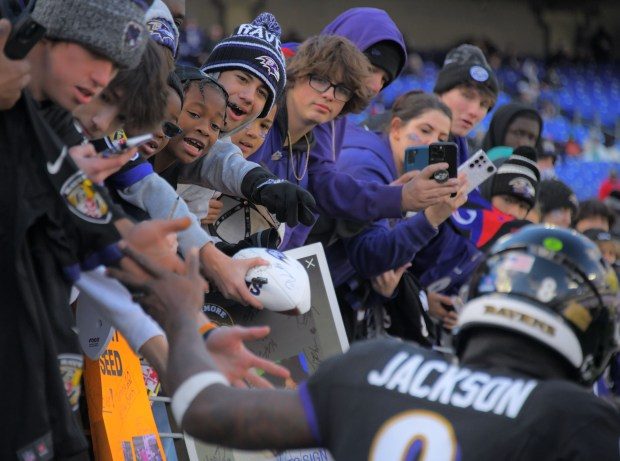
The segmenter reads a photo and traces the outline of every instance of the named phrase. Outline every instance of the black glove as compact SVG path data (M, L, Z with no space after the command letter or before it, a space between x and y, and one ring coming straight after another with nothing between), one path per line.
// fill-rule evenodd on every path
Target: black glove
M313 213L316 204L312 195L304 189L288 181L280 179L263 168L259 167L248 172L243 179L241 190L244 196L256 204L265 206L269 212L274 213L278 221L285 222L291 227L301 223L308 226L312 225L315 220Z

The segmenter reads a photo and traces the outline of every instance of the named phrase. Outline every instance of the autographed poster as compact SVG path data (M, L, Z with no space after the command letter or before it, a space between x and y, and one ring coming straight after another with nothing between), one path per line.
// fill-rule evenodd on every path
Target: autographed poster
M347 351L348 343L322 245L317 243L285 252L287 256L298 260L304 267L309 275L311 290L311 309L307 314L300 316L289 316L264 310L260 311L237 305L221 298L208 297L203 309L211 320L220 325L238 325L249 326L270 325L271 333L266 339L246 344L254 353L277 362L288 368L292 375L290 380L271 380L276 387L294 388L316 370L321 361L329 357ZM203 444L195 442L199 460L218 461L249 461L268 460L275 461L328 460L332 459L324 449L293 450L281 453L265 452L247 452Z

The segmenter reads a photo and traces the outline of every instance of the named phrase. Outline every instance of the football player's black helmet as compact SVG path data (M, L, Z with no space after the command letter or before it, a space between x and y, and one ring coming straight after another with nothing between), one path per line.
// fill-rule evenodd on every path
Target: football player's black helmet
M617 331L618 281L614 272L604 261L597 246L584 236L572 230L540 225L531 225L501 239L492 247L487 257L474 273L469 286L468 301L460 315L458 335L465 336L467 331L482 326L508 329L528 336L551 348L565 358L575 370L577 378L585 384L592 383L602 372L618 346Z

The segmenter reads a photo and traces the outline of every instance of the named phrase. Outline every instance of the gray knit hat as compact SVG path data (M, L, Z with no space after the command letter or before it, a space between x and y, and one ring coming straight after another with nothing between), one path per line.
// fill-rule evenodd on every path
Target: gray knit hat
M121 68L132 68L138 65L148 39L148 33L145 22L145 12L150 6L153 0L37 0L32 15L33 19L41 24L47 29L46 37L57 40L74 42L109 59Z

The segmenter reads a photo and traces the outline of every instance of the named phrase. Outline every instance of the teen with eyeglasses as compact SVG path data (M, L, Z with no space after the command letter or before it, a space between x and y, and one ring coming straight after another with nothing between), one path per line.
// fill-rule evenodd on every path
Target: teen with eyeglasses
M352 112L358 112L366 106L370 96L364 82L370 76L367 58L350 42L342 37L322 35L310 38L300 46L296 54L287 64L288 84L274 124L261 148L248 158L254 161L267 164L278 177L294 182L308 190L309 186L309 165L315 143L312 131L317 125L329 122L342 115ZM300 225L293 228L288 228L280 248L287 249L302 245L311 227Z
M386 185L360 180L338 172L335 163L340 153L345 130L349 128L346 117L339 117L314 126L311 137L314 141L308 163L307 174L304 185L317 201L317 209L321 215L315 228L296 226L290 247L304 245L312 230L311 241L321 240L326 246L338 237L339 227L334 224L333 219L368 222L383 218L401 218L404 211L418 211L440 201L458 190L457 181L445 183L442 195L434 198L414 180L398 185ZM376 8L354 8L344 12L336 18L323 30L321 34L344 37L351 41L364 56L370 71L364 79L363 85L368 94L366 101L375 96L398 76L406 61L406 51L402 34L386 12ZM267 142L262 150L261 162L274 171L281 171L283 160L279 146L268 152ZM316 76L333 80L329 83L337 83L332 74ZM288 49L293 52L296 45L290 44Z

